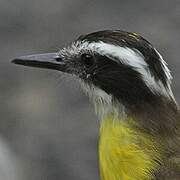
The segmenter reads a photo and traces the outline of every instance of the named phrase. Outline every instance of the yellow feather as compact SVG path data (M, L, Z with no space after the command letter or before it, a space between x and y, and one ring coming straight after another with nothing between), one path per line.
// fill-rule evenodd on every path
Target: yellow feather
M133 38L138 41L139 41L139 35L136 33L129 33L129 36Z
M141 131L135 128L131 125L135 123L132 119L120 120L111 115L102 120L100 132L99 151L100 171L101 179L104 180L148 180L153 179L153 171L158 168L161 155L158 145L157 140L153 137L144 133L140 132Z

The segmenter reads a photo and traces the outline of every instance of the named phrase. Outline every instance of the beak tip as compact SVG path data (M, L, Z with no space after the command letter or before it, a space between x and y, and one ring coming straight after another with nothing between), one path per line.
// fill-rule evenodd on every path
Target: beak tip
M14 59L10 61L12 62L10 63L16 64L17 60L16 59Z
M16 64L21 64L21 60L19 59L13 59L11 62L11 63Z

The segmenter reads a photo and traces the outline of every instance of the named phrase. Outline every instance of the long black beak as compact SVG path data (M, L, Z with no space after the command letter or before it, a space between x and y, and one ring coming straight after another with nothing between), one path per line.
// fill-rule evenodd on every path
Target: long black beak
M62 59L58 54L59 53L46 53L44 54L36 54L32 55L22 56L13 60L12 63L14 63L20 65L35 67L39 68L43 68L56 70L64 72L66 72L66 65L64 61Z

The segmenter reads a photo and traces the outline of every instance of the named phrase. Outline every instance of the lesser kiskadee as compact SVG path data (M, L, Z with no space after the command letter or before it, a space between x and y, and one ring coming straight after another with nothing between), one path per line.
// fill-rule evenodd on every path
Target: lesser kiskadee
M29 66L52 69L71 74L79 79L83 88L94 104L97 114L102 118L101 122L99 144L99 163L101 180L180 180L180 118L179 109L172 92L171 87L171 82L172 78L166 63L160 54L149 42L139 35L135 33L131 33L117 30L117 31L106 30L80 36L76 41L56 53L52 53L24 56L14 59L12 63Z

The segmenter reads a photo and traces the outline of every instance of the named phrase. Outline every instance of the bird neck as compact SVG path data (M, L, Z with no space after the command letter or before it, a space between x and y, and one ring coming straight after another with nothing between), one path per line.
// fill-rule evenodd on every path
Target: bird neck
M161 154L160 145L157 139L152 136L141 131L137 128L138 126L137 122L133 118L129 117L125 119L120 119L112 114L108 115L102 120L100 129L99 150L100 172L101 180L140 180L138 179L144 180L153 179L152 176L154 170L158 168L159 164L158 162L161 160Z

